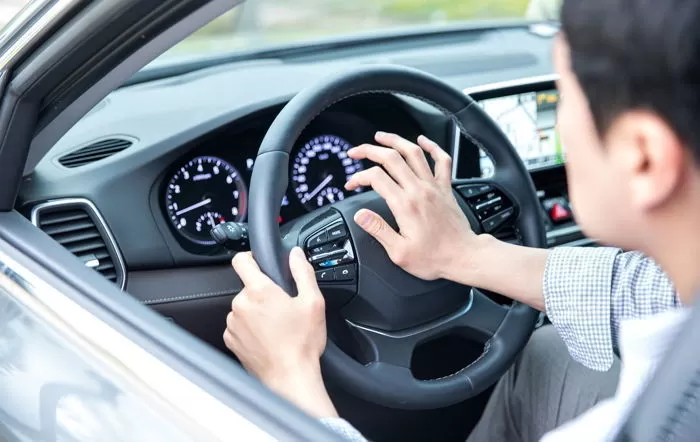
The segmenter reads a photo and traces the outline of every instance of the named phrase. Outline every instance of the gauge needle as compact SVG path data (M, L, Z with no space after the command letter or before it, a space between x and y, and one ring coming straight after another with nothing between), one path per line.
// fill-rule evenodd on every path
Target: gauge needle
M330 174L311 192L305 195L303 199L302 198L302 203L304 203L308 201L321 191L333 178L333 174Z
M183 214L193 210L211 203L211 199L209 198L207 199L195 204L180 210L176 212L176 215L179 216Z

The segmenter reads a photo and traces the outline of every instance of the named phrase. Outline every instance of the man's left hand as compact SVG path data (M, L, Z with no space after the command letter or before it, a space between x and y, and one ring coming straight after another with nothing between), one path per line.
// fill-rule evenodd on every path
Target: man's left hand
M246 287L232 300L231 311L227 317L224 339L226 346L237 355L244 367L270 388L316 417L329 417L337 414L325 390L320 371L320 357L326 346L325 302L315 278L314 272L301 249L295 247L290 254L290 268L297 287L298 296L292 298L261 271L251 253L239 253L233 258L232 265Z

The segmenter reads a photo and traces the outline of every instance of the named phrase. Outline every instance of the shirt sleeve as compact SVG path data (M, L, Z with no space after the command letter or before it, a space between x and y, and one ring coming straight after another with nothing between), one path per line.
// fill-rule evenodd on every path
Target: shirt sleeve
M572 357L582 364L594 370L605 371L611 367L621 320L627 318L640 318L658 313L682 305L670 280L663 271L653 260L638 252L623 252L619 249L602 247L594 248L562 247L551 250L545 269L543 286L546 312L566 344Z
M367 442L367 439L347 421L341 418L324 418L319 421L332 431L336 433L344 440L350 442Z

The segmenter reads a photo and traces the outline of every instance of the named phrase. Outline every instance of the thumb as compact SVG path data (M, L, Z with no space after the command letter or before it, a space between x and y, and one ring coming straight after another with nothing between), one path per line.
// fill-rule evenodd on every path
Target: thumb
M291 273L297 287L298 296L301 297L310 296L308 295L318 293L318 284L315 277L315 273L313 268L307 260L305 255L301 248L295 247L290 251L289 261Z
M366 209L361 209L355 214L354 219L357 224L364 230L378 241L385 249L388 253L401 240L401 236L380 216L374 212Z

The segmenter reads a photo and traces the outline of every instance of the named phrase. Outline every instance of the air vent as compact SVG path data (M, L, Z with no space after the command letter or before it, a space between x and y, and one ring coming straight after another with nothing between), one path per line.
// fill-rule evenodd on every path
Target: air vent
M130 140L118 138L111 138L96 142L65 155L59 158L59 162L64 166L70 168L78 167L104 159L122 151L128 148L134 143Z
M93 204L89 200L75 199L53 201L41 204L35 207L32 212L32 223L38 227L82 261L86 266L93 269L123 289L125 280L125 268L119 251L101 216Z

